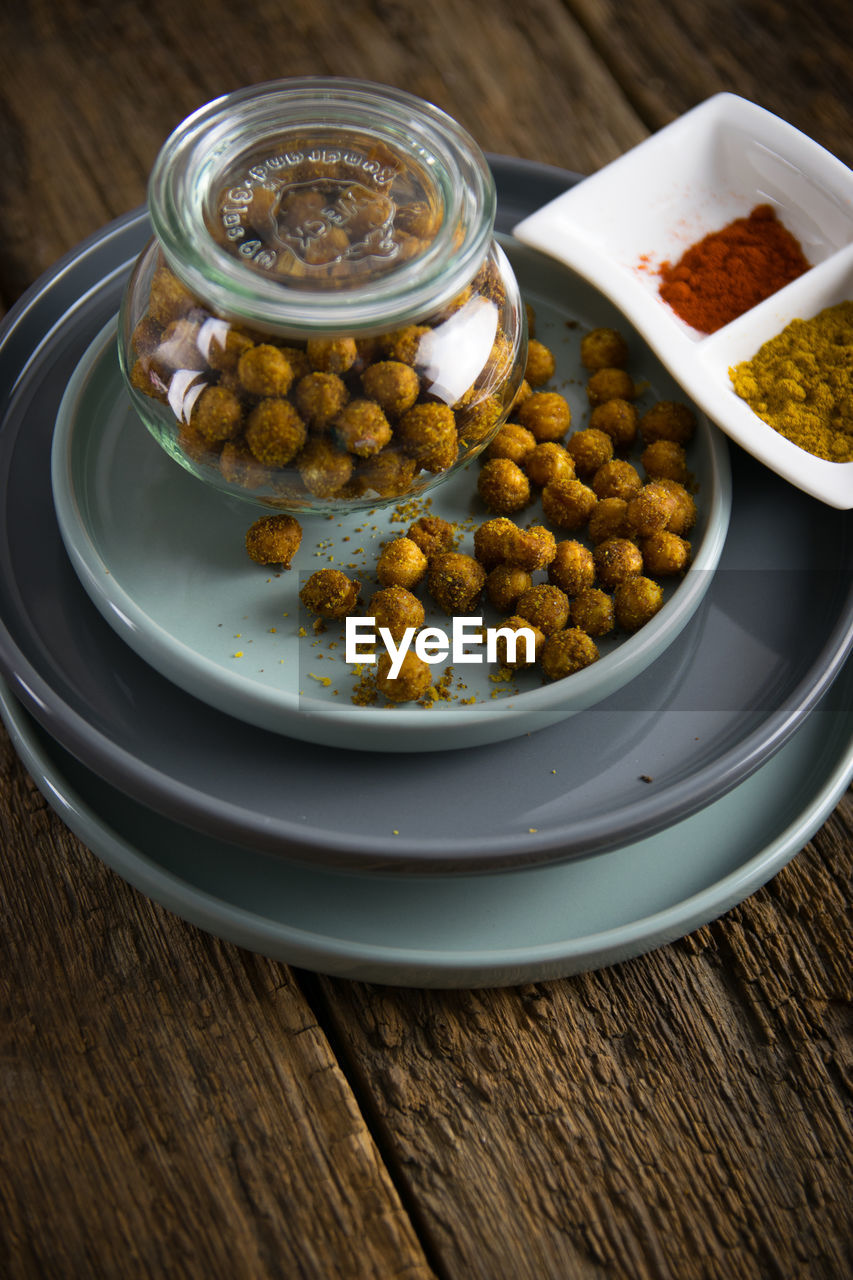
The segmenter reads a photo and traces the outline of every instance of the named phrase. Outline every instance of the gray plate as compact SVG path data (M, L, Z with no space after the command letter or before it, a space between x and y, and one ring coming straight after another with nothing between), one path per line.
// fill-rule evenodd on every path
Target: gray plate
M66 557L55 520L50 489L50 444L58 404L73 369L92 338L116 310L127 269L150 231L144 213L135 213L103 230L41 280L7 317L0 341L0 485L5 513L0 542L0 666L15 693L51 735L99 775L150 808L196 828L251 847L340 866L414 870L482 870L564 860L613 849L678 821L719 797L775 753L831 686L853 642L853 553L848 516L808 498L733 449L734 503L728 542L710 591L677 645L616 695L567 722L514 741L450 754L391 756L314 747L247 726L197 701L161 677L123 644L90 603ZM502 230L572 183L573 176L522 162L495 159Z

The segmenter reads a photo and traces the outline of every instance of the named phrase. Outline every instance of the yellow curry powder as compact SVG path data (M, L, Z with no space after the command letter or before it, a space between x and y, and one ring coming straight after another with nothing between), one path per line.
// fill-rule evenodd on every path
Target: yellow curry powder
M781 434L812 454L836 462L853 461L853 301L846 301L827 308L809 320L796 319L775 337L764 344L753 357L728 371L734 388L756 414Z

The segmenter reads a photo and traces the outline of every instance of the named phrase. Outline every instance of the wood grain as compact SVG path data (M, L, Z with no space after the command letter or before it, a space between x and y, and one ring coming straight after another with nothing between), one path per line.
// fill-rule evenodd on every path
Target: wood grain
M300 974L207 937L124 885L70 835L41 799L0 733L2 1092L0 1115L0 1271L12 1277L357 1277L458 1280L730 1280L845 1280L853 1273L850 875L853 867L853 798L848 797L801 856L768 886L718 922L654 954L593 975L517 989L460 993L402 991ZM30 0L26 6L0 5L0 299L7 305L64 251L144 199L146 176L164 136L195 106L240 85L291 74L351 74L399 85L433 99L468 127L486 149L591 172L709 94L726 89L760 101L853 163L850 2L691 0L676 8L659 0L432 0L311 0L191 3L187 0Z

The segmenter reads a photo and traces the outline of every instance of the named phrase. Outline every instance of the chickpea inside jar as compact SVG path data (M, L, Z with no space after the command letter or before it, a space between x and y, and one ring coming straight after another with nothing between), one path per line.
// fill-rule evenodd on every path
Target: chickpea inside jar
M169 455L202 481L269 509L309 514L371 508L426 491L487 447L506 419L523 377L527 348L524 310L513 271L493 235L496 198L493 178L480 148L460 126L437 108L400 90L355 80L306 78L279 81L226 95L194 113L165 141L148 184L154 237L137 261L122 301L118 351L130 397L140 418Z

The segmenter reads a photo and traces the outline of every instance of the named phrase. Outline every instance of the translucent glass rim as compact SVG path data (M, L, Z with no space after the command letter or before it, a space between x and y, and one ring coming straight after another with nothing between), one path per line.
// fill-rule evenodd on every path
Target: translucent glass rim
M153 227L169 264L186 286L215 310L258 327L286 332L373 331L389 328L441 306L471 282L492 240L496 210L496 185L484 154L470 134L440 108L403 90L369 81L330 77L300 77L267 82L221 96L187 117L164 142L149 179L148 201ZM343 145L348 132L368 133L429 174L443 207L442 228L424 253L377 280L326 293L288 287L245 264L214 240L206 225L205 212L210 194L234 160L252 146L287 128L340 128Z

